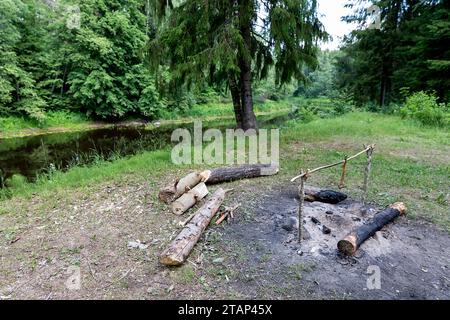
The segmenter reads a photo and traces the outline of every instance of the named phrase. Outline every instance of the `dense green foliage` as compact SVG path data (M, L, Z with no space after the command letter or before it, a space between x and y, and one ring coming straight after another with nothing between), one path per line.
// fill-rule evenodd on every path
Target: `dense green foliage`
M443 103L438 103L435 95L431 94L427 94L422 91L420 91L407 98L405 104L400 110L402 117L407 118L411 118L419 120L423 124L427 125L444 126L450 124L450 111L447 105Z
M119 0L62 1L58 4L48 5L44 2L35 0L1 0L0 5L0 40L0 114L23 113L43 122L45 110L70 109L100 118L118 118L133 114L150 117L157 115L162 107L154 83L154 78L143 62L142 51L149 38L150 27L144 1L138 0L123 1Z
M450 2L443 0L426 1L412 0L366 0L362 1L350 1L350 6L357 10L356 15L345 17L348 22L354 21L362 23L367 19L368 14L365 9L371 4L377 5L381 11L381 29L371 28L361 28L352 32L347 38L346 43L342 50L344 54L337 59L336 66L338 70L337 83L340 89L346 92L358 104L363 104L369 102L375 102L382 106L386 106L391 102L401 99L402 88L407 88L412 92L423 91L435 91L439 99L443 101L448 101L450 97L450 80L448 76L450 69L450 48L448 44L450 40Z
M338 51L322 51L319 56L319 69L314 69L306 68L305 73L307 77L306 81L300 83L294 94L296 96L302 95L308 98L327 97L332 97L336 95L335 81L336 75L336 68L334 64L335 59L339 58L340 52Z
M211 0L157 0L0 0L0 120L1 127L21 127L32 123L44 127L71 122L63 120L61 115L78 119L102 119L113 120L131 117L156 118L175 118L192 113L213 115L216 110L212 106L225 103L233 104L237 125L248 129L256 126L253 101L260 104L268 100L277 101L293 94L300 97L332 99L335 115L349 110L351 105L366 106L369 111L400 111L403 116L417 119L425 124L448 125L448 104L450 96L449 5L449 1L389 0L348 0L356 12L344 20L360 22L361 28L349 34L341 50L320 52L317 41L326 40L327 35L319 20L315 0ZM369 29L362 25L369 18L366 9L371 3L381 7L381 29ZM302 118L311 118L318 113L314 105L304 105L295 112L303 114Z

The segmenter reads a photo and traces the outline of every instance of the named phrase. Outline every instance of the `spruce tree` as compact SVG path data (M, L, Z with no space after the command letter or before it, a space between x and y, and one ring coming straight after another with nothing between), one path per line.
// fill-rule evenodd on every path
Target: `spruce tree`
M327 35L317 16L317 4L315 0L211 0L206 2L202 0L158 0L153 7L161 24L155 39L149 45L149 56L154 66L167 65L171 68L172 86L206 82L213 84L227 84L232 97L237 126L244 129L258 129L253 107L252 85L254 80L267 78L269 68L274 67L277 86L295 79L302 81L306 79L303 73L305 65L313 68L317 67L318 41L326 39Z

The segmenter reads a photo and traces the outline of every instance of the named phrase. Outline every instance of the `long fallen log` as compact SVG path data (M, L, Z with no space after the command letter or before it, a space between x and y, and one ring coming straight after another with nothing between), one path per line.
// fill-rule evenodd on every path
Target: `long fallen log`
M343 193L331 190L325 190L313 187L305 187L305 196L304 200L307 201L312 202L316 201L321 202L333 204L336 204L346 199L347 199L347 195Z
M248 165L245 165L233 167L226 167L218 168L210 170L209 178L206 180L206 184L210 185L215 184L237 180L243 179L260 177L265 176L274 175L278 173L279 169L278 165L272 164L252 164Z
M203 182L207 180L209 176L209 172L204 171L199 173L197 172L192 172L187 175L179 180L171 184L160 190L159 195L159 199L165 203L169 204L171 203L180 197L186 192L194 187L203 180Z
M199 201L205 197L209 192L204 182L201 182L195 186L172 203L172 212L175 214L180 215L182 214L192 207Z
M391 205L391 206L375 215L369 222L359 227L354 230L343 239L338 242L337 247L340 252L346 255L353 255L364 241L365 241L372 236L386 225L392 221L396 218L402 215L406 214L407 209L404 203L398 202Z
M210 223L212 219L219 209L225 197L225 191L220 187L208 200L202 207L198 209L195 215L172 242L169 246L160 256L160 263L169 266L175 266L180 265L185 261L195 245L198 241L202 233Z

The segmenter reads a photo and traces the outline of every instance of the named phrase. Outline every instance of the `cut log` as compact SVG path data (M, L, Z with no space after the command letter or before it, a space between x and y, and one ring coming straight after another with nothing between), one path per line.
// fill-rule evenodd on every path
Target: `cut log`
M278 165L272 164L254 164L250 165L246 165L234 167L227 167L212 169L209 177L206 181L206 184L210 185L233 181L243 179L259 177L264 176L274 175L278 173L279 169Z
M225 191L220 187L207 201L202 207L198 209L195 215L190 222L186 225L169 246L160 256L160 263L169 266L175 266L180 265L185 261L200 237L202 233L210 223L212 219L219 209L225 197Z
M343 239L338 242L337 247L340 252L346 255L353 255L362 243L366 240L372 236L384 226L392 221L399 216L406 214L407 209L403 202L399 202L393 204L388 208L378 213L367 223L359 227L354 230Z
M323 190L318 188L310 187L306 187L305 190L305 200L311 202L312 202L316 201L325 203L336 204L347 199L347 195L343 193L331 190Z
M187 175L179 180L164 188L160 190L159 195L159 199L165 203L170 204L195 186L202 181L206 181L209 176L209 171L205 171L200 173L196 172L192 172Z
M205 197L209 192L204 182L200 182L202 183L197 184L194 188L185 193L180 197L172 203L172 212L175 214L180 215L182 214L192 207L199 201Z

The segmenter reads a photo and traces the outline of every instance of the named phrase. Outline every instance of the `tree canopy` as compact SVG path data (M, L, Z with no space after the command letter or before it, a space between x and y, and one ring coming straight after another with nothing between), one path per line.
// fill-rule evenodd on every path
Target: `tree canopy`
M349 6L357 9L355 15L345 17L346 21L364 22L367 18L368 14L365 9L371 4L377 5L381 11L381 29L371 29L363 28L354 31L347 37L346 42L342 50L344 54L337 61L336 66L338 70L337 81L340 88L347 91L356 103L376 102L382 106L399 99L402 91L407 90L414 92L424 90L436 92L440 99L448 101L450 92L450 80L448 76L450 69L450 49L448 45L450 38L450 2L446 1L392 0L372 1L350 1Z
M203 82L218 84L227 83L231 93L238 126L245 129L256 128L256 119L253 111L252 90L252 80L267 78L269 68L274 67L276 84L280 85L295 79L302 81L306 80L303 70L304 64L314 69L317 65L318 41L326 39L327 35L317 16L317 4L315 0L291 0L287 1L277 0L213 0L206 3L201 0L185 0L177 3L170 1L159 1L154 8L160 18L166 14L166 19L161 19L161 24L155 40L151 42L148 49L150 59L155 66L166 65L170 67L173 86Z

